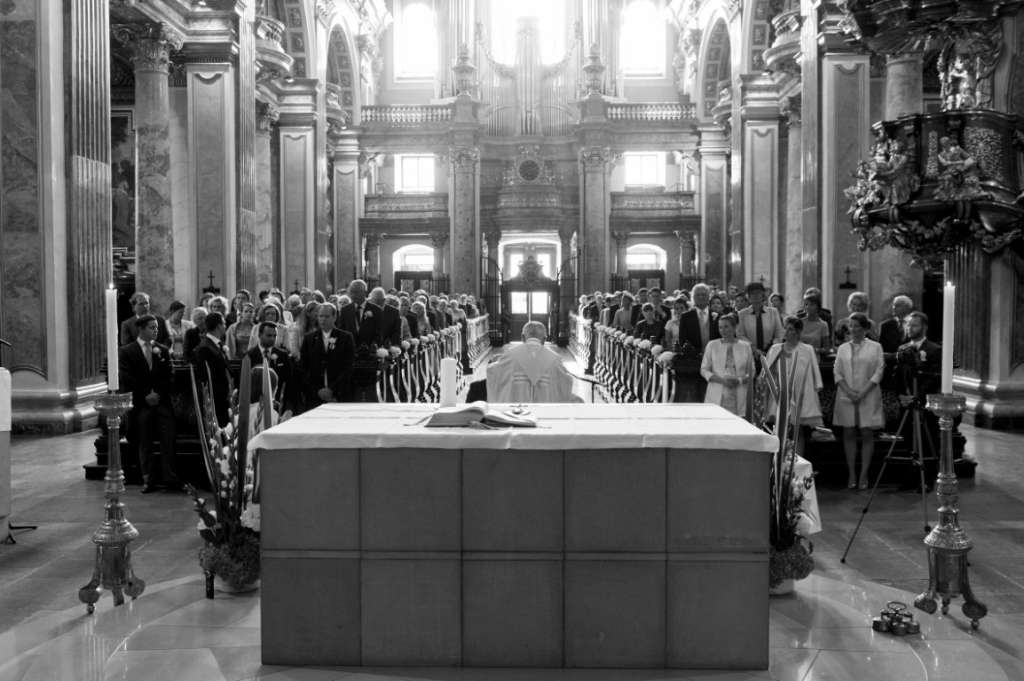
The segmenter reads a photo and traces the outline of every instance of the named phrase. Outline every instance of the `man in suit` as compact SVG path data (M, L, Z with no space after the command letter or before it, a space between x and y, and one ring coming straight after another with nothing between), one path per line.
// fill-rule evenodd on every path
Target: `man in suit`
M765 286L759 282L750 282L745 289L750 305L738 312L738 318L737 337L746 340L758 351L765 353L774 344L783 340L785 330L778 310L765 304Z
M680 330L679 334L681 343L688 343L701 355L709 341L720 337L718 329L718 315L709 309L710 289L706 284L698 283L693 288L691 294L694 307L680 315Z
M223 342L226 330L224 317L218 312L211 312L205 319L206 335L202 338L193 355L193 361L198 381L204 384L210 382L216 416L219 425L223 428L229 420L230 380L228 365L227 349Z
M274 322L261 322L258 328L258 344L247 352L252 368L263 366L265 360L277 377L277 386L273 400L282 419L286 419L297 410L298 400L298 377L293 375L294 363L290 353L284 348L277 346L278 327Z
M936 476L936 463L940 453L940 432L937 416L925 408L927 396L941 391L941 374L942 346L927 338L928 318L923 312L913 311L905 318L908 342L902 345L897 352L898 377L900 388L900 403L904 408L917 408L921 416L922 429L920 447L924 460L925 484L929 489ZM908 467L901 489L915 489L920 487L920 479L916 467ZM912 443L912 420L908 419L902 434L906 443Z
M120 345L126 345L135 341L138 335L138 320L144 316L150 315L150 297L145 292L136 292L130 299L134 313L134 317L125 320L120 326ZM158 327L157 335L155 341L163 345L170 345L170 336L165 320L159 316L155 316Z
M637 292L636 299L633 307L631 311L631 326L635 327L641 316L643 304L649 301L649 291L646 287L642 287Z
M652 287L649 292L649 300L652 304L656 320L663 324L669 320L671 316L671 310L663 304L663 293L661 289L657 287Z
M118 359L121 392L132 392L132 409L128 417L128 432L137 450L143 478L142 493L151 493L162 485L172 490L180 491L184 487L175 472L175 421L170 399L173 378L169 347L156 342L159 327L156 316L145 314L135 319L136 329L135 340L120 347ZM160 452L156 456L151 450L155 434L159 436Z
M340 309L336 327L347 332L352 336L357 347L361 349L377 343L377 325L378 319L374 312L375 306L367 302L367 286L365 282L357 279L352 281L348 288L348 295L351 302Z
M899 349L906 341L908 337L904 324L907 316L912 312L914 308L912 299L904 295L897 295L892 302L892 316L881 323L879 331L879 341L887 358L895 359L895 355Z
M321 304L317 309L318 329L307 334L303 338L300 355L302 364L303 387L307 406L312 408L324 403L350 401L353 396L353 363L355 356L355 342L351 333L336 327L336 310L331 304Z
M401 318L399 311L395 308L386 304L386 295L384 289L376 286L370 293L368 297L369 303L374 306L373 313L376 317L376 344L381 347L399 346L402 338Z

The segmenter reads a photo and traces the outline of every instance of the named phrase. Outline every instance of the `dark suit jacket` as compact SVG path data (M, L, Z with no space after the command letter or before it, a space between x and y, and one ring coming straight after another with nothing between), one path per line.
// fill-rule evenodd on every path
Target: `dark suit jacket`
M701 342L701 337L698 313L696 309L691 309L684 313L680 317L680 343L688 342L697 350L702 353L704 349ZM709 330L708 341L720 338L718 326L718 315L708 309L709 319Z
M419 338L418 320L416 316L410 312L405 315L405 318L408 324L411 336L414 338Z
M186 330L183 343L183 349L184 359L189 362L193 362L193 355L201 340L206 334L205 328L200 330L200 327L194 326Z
M879 334L879 340L883 349L883 353L896 353L905 342L904 329L901 320L895 317L891 317L883 322L880 327Z
M214 400L214 406L219 425L223 427L227 424L230 394L230 379L227 356L222 347L217 345L207 336L203 336L193 355L193 363L195 367L197 382L204 384L211 379L211 389Z
M351 303L341 308L335 324L337 328L345 331L350 334L357 346L367 346L378 343L377 324L379 320L378 312L379 308L367 301L363 305L362 317L357 330L356 319L356 305Z
M277 389L273 399L280 403L282 412L286 410L297 411L298 399L300 392L299 385L300 381L292 357L286 349L276 346L271 349L270 368L277 374ZM263 355L261 347L257 346L250 349L247 354L254 369L263 364Z
M303 388L307 406L311 408L324 403L316 393L325 386L331 389L335 401L348 401L352 393L352 373L355 354L355 344L352 334L342 329L333 329L330 337L335 340L333 349L326 348L319 329L304 336L300 353L302 366Z
M900 347L898 354L899 361L898 365L901 384L900 390L901 394L914 394L923 402L928 394L940 393L941 383L941 372L942 350L941 345L925 338L919 349L915 349L911 343L907 343ZM914 381L915 375L917 379L916 394L914 390ZM925 354L921 360L921 352Z
M398 309L387 305L382 308L374 306L373 313L376 316L377 344L382 347L399 346L402 339L401 315Z
M118 356L120 392L132 392L133 408L135 410L149 406L144 398L151 392L156 392L160 397L160 405L170 406L170 396L173 380L173 373L169 348L158 343L154 345L152 357L152 368L147 364L141 345L134 341L119 348Z
M132 316L122 322L120 329L120 344L125 345L135 342L138 337L138 331L135 325L136 317ZM163 345L170 345L170 337L165 320L159 316L155 316L158 326L158 332L156 342Z
M656 319L649 324L644 318L635 327L632 335L639 339L650 340L655 344L661 343L664 332L664 325Z

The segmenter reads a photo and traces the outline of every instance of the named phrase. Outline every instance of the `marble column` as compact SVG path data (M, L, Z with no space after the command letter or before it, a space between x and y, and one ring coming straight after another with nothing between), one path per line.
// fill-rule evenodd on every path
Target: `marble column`
M847 293L837 288L844 280L844 270L848 265L856 273L863 275L863 261L855 236L851 234L848 204L843 191L851 184L850 174L859 161L867 157L870 145L870 68L868 55L836 50L825 54L821 63L822 88L820 101L828 103L829 114L821 119L821 216L822 288L825 308L843 310ZM861 285L867 284L855 274L854 281Z
M256 47L254 30L256 2L235 3L238 14L236 22L237 30L236 105L233 113L235 117L237 136L235 151L235 166L237 174L237 211L235 269L236 287L253 291L256 285L257 269L255 150L256 126L256 111L253 105L256 98Z
M365 244L365 252L364 279L376 285L382 285L380 281L380 250L381 236L376 234L366 234L364 238Z
M283 282L290 288L297 281L302 285L313 285L315 277L315 252L317 168L316 119L314 100L315 94L304 87L306 97L299 95L302 101L292 104L282 103L278 125L279 141L280 216L281 270ZM292 85L303 84L296 78Z
M575 225L560 225L559 232L561 264L557 266L559 278L559 289L558 326L557 341L560 346L564 347L568 345L569 339L569 314L576 309L578 298L577 290L578 282L575 270L577 263L574 258L572 243L575 232Z
M802 22L800 39L801 49L798 59L801 71L800 108L800 135L801 157L800 164L802 205L801 203L802 272L801 293L809 287L822 287L821 274L822 260L821 239L820 166L822 116L820 104L821 100L819 30L817 16L821 0L799 0Z
M778 219L780 131L779 126L779 112L774 82L768 76L759 75L744 75L741 89L742 101L743 231L743 278L746 282L762 280L777 291L780 271L778 260Z
M728 211L730 178L730 142L725 130L718 125L701 125L700 130L700 156L699 189L697 193L698 209L701 216L701 231L699 241L701 248L697 277L718 287L727 285L728 245Z
M3 349L3 361L12 374L12 424L14 432L62 433L94 427L97 422L93 401L106 387L102 374L106 333L102 311L104 292L112 278L109 52L109 5L107 0L8 0L0 4L0 192L0 331L15 347Z
M871 253L867 280L871 283L867 290L871 296L873 317L880 320L890 316L891 301L897 295L908 295L913 299L915 306L920 307L923 287L923 272L920 268L911 266L911 258L906 253L890 247ZM923 68L922 57L918 54L887 56L885 72L884 120L893 120L903 116L923 113Z
M170 108L168 80L170 53L181 48L183 37L165 24L133 24L115 26L114 36L130 50L135 76L135 127L137 147L137 226L135 238L136 256L136 290L150 294L152 312L166 316L169 303L181 295L175 291L175 257L173 200L169 136Z
M450 153L452 172L449 204L452 228L451 235L450 293L477 293L479 288L479 275L480 251L477 230L479 210L479 148L465 146L453 148Z
M255 198L254 246L255 264L255 291L265 290L277 285L279 280L274 254L274 241L276 220L274 214L272 196L277 189L273 184L272 159L272 139L276 123L279 117L279 111L276 105L266 102L256 101L256 131L254 149L254 170L256 190Z
M802 125L800 96L789 98L784 109L785 123L788 127L786 175L786 214L784 260L783 265L784 274L780 278L781 291L789 303L790 309L795 309L802 297L804 291L808 287L816 284L804 284L804 240L802 215L804 203L802 176Z
M361 187L359 169L359 152L358 141L354 133L348 131L333 138L333 191L334 269L333 278L339 289L345 287L351 279L355 277L359 251L357 240L361 198Z
M581 227L582 253L580 267L581 290L587 292L605 289L610 284L609 273L609 193L608 180L611 151L607 147L589 146L580 150L580 161L582 166L581 181Z
M225 53L222 61L206 60L186 63L189 109L189 123L192 189L195 231L195 250L197 291L208 285L208 275L212 272L216 287L229 296L237 289L236 269L238 209L236 163L236 73L229 54Z

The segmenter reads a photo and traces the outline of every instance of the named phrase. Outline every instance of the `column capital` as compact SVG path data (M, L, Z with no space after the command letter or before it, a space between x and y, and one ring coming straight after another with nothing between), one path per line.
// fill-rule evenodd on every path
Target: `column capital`
M280 115L279 108L273 103L256 100L256 130L257 134L270 134L274 125L278 122Z
M429 236L431 243L434 248L443 248L447 243L449 239L449 233L446 231L436 231L430 233ZM500 231L497 236L500 240Z
M384 235L374 232L370 232L363 235L365 240L366 246L367 249L379 247L381 241Z
M784 117L789 128L801 127L802 123L802 94L798 94L785 98L781 109L781 113Z
M618 230L611 233L611 234L616 243L621 246L627 243L630 235L630 231Z
M475 169L480 157L480 153L478 147L468 146L460 146L458 147L452 147L449 152L451 161L456 171L471 171Z
M114 39L129 49L132 62L136 72L151 72L165 75L169 73L170 54L181 49L184 43L184 36L165 23L153 23L148 22L133 24L114 24L111 28Z
M590 146L580 149L579 154L579 158L585 170L603 170L609 163L613 162L614 156L612 151L609 147L597 146Z

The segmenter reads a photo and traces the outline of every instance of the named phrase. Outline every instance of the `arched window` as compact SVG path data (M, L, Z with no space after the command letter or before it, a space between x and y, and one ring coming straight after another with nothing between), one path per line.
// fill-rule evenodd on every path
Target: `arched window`
M400 248L395 251L393 255L393 271L397 272L404 271L418 271L429 272L433 270L434 262L434 252L431 247L421 244L411 244Z
M516 56L517 34L517 20L521 17L537 17L539 26L538 42L541 52L541 60L545 63L556 63L565 56L567 27L566 20L566 2L555 0L491 0L491 52L495 59L506 64L514 63Z
M667 253L664 249L652 244L637 244L632 246L628 247L626 257L626 265L628 270L662 270L666 269L667 259Z
M428 80L435 77L437 68L437 29L435 12L428 3L410 0L397 0L398 9L394 32L395 80Z
M633 0L624 9L622 13L620 40L620 56L623 75L627 77L661 77L665 76L666 60L666 21L660 3L650 0Z

